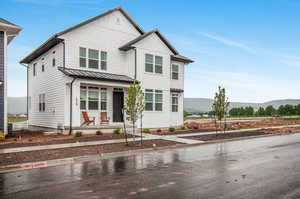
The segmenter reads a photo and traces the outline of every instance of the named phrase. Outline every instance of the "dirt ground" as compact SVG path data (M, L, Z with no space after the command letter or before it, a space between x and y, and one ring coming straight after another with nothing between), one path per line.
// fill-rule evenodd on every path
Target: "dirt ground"
M147 140L143 142L143 146L140 146L138 141L134 146L132 142L130 142L130 146L125 146L125 143L111 144L100 145L80 147L75 147L64 149L41 150L37 151L21 152L16 153L0 154L0 166L7 165L22 163L44 161L48 160L64 158L80 156L87 155L92 155L104 153L116 152L134 150L148 148L152 148L154 143L158 147L168 146L173 145L180 145L180 143L175 142L171 141L161 140Z
M120 139L124 139L126 135L122 134L119 134L107 133L100 135L92 134L88 135L84 135L80 137L73 137L75 136L71 135L72 136L59 134L53 135L44 135L43 132L38 131L32 132L23 131L23 132L14 133L12 138L7 138L3 141L0 141L0 149L7 148L21 147L32 146L46 145L57 144L72 143L79 142L98 141L103 140ZM133 137L130 135L128 135L128 139L129 138Z
M217 134L201 135L196 136L182 137L188 139L192 139L204 141L220 140L227 139L242 137L255 136L261 135L278 134L285 134L297 132L300 132L300 128L284 128L280 129L266 129L255 131L250 131L231 133L227 133L225 134L221 132Z

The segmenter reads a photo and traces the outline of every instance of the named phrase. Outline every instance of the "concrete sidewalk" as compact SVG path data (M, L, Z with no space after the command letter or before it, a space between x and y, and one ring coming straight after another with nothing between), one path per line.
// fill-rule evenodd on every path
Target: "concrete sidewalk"
M0 149L0 154L31 151L45 150L54 149L60 149L72 147L81 147L85 146L102 145L106 144L125 143L124 139L116 139L114 140L93 141L74 143L57 144L49 145L36 146L22 147L14 148ZM211 134L215 134L215 132L200 132L196 133L189 133L174 135L161 135L143 134L143 140L153 140L158 139L172 141L181 143L186 144L192 144L205 143L204 141L188 139L189 136L206 135ZM277 126L261 128L244 129L240 130L236 130L226 131L226 133L235 133L247 131L253 131L265 129L275 129L291 127L300 127L300 125L287 125L283 126ZM133 138L129 138L128 141L133 141ZM185 137L187 138L182 138Z

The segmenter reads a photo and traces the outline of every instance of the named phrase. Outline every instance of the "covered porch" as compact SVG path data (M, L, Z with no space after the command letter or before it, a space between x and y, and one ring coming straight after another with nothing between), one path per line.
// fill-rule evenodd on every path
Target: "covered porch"
M123 124L123 111L125 98L127 93L127 89L135 80L125 75L119 75L107 73L75 69L69 69L59 68L62 72L70 77L70 82L74 82L68 84L67 94L70 98L67 97L67 102L70 106L67 105L66 110L70 109L70 117L66 117L65 124L65 128L73 130L78 129L94 129L121 128Z

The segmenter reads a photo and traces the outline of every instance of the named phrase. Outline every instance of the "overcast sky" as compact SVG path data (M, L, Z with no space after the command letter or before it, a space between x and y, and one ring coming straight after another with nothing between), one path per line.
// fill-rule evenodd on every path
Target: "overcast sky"
M159 28L162 32L178 50L181 54L194 59L195 63L186 66L185 83L185 97L199 97L212 98L219 84L226 88L231 101L256 102L262 102L275 99L300 98L300 36L300 1L294 0L255 0L247 1L197 0L193 1L155 0L56 0L5 0L0 7L0 16L22 27L22 32L9 46L8 96L26 96L26 71L24 67L18 64L20 60L53 34L109 9L120 5L147 31L153 28Z

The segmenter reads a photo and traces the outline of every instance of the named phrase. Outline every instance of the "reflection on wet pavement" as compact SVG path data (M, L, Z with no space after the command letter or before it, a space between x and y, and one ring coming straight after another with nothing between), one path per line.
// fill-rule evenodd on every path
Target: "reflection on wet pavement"
M0 198L111 198L200 198L248 198L264 198L277 197L288 194L293 194L297 196L300 185L300 147L296 144L300 139L300 134L284 136L279 136L206 145L141 153L137 155L112 158L80 163L9 173L0 175ZM279 149L271 146L282 145Z

